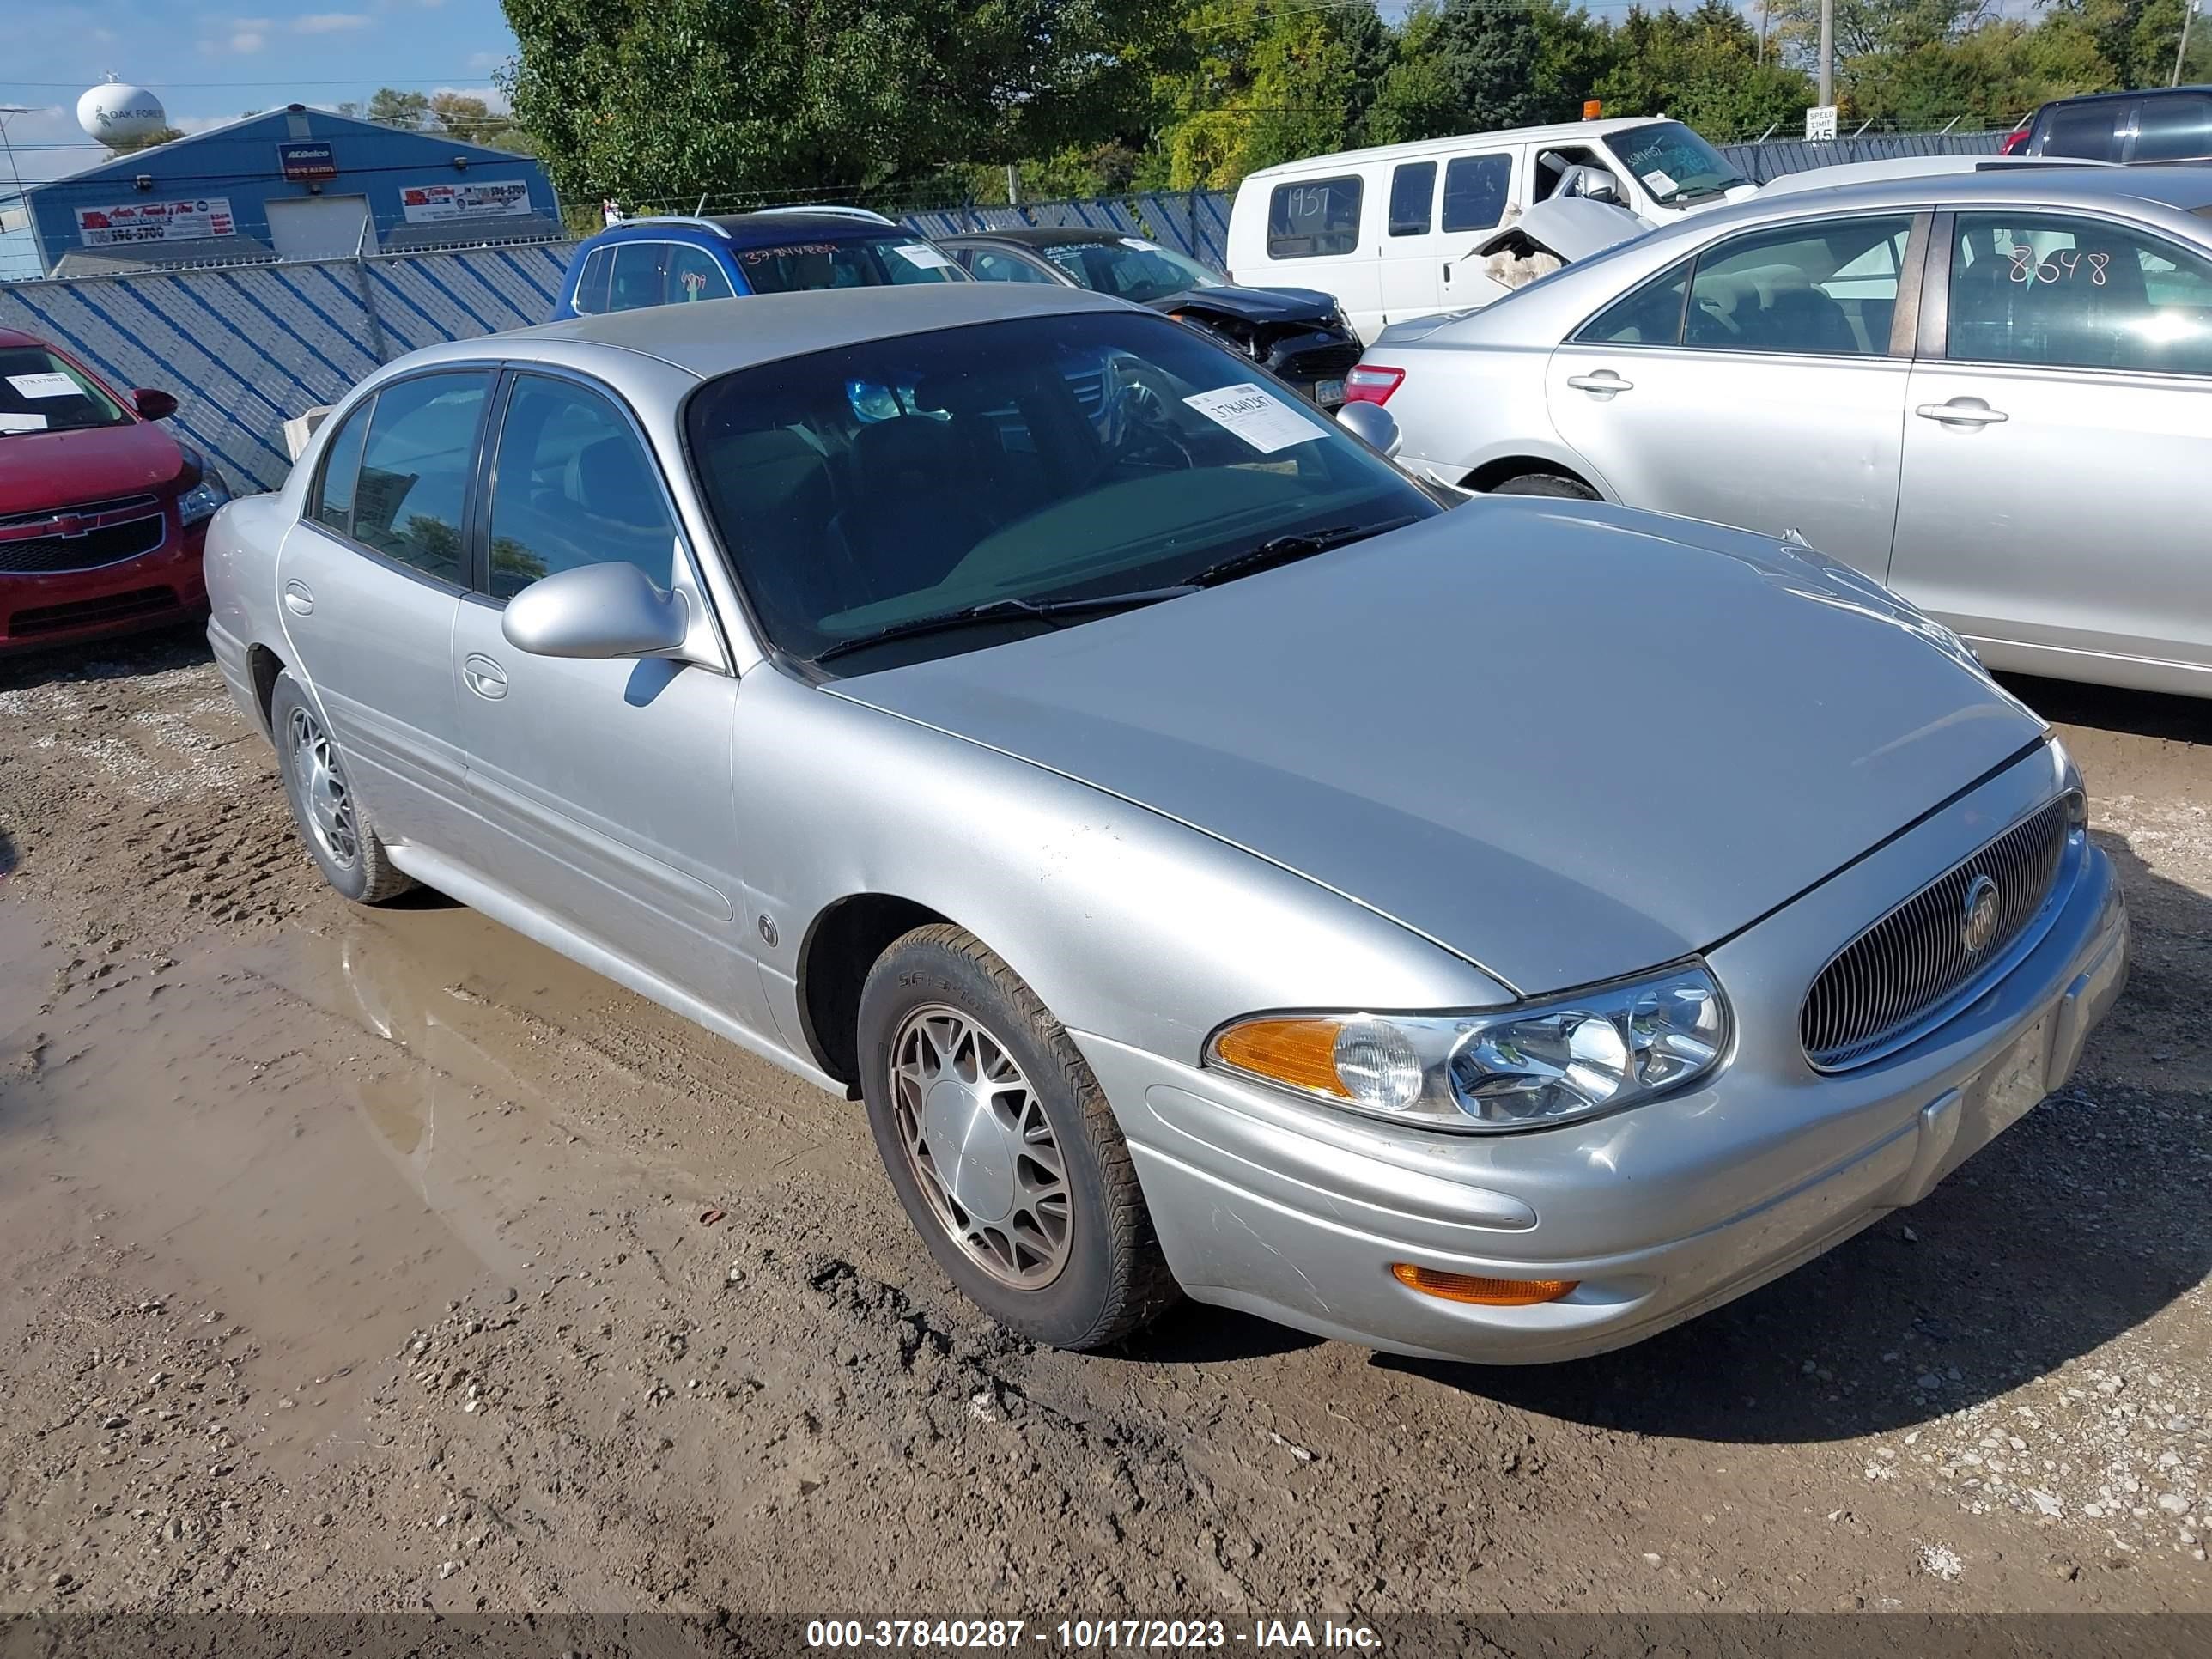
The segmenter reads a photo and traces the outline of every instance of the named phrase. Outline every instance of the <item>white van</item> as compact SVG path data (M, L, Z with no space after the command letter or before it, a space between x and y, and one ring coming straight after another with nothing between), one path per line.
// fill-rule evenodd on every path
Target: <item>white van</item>
M1484 304L1510 290L1492 278L1470 251L1510 218L1566 186L1602 191L1607 179L1620 206L1655 223L1755 193L1756 186L1742 178L1693 129L1665 118L1612 118L1513 130L1340 153L1269 167L1245 178L1234 200L1228 235L1229 280L1243 286L1311 288L1335 295L1364 340L1389 324L1441 311Z

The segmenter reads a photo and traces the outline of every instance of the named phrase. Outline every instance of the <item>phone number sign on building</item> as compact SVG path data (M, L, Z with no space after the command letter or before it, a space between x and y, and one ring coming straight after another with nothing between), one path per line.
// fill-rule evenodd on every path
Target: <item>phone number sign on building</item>
M146 242L225 237L236 234L229 200L224 197L168 202L142 202L75 210L83 246L95 247Z

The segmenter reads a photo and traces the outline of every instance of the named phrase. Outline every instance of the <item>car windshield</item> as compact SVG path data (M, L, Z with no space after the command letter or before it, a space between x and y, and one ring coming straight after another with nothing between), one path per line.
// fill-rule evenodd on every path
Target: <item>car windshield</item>
M83 429L128 424L131 418L97 383L53 352L41 346L0 346L0 436L37 432Z
M1665 121L1613 132L1605 137L1604 143L1638 179L1656 204L1676 204L1717 197L1731 188L1748 183L1698 133L1678 122Z
M880 237L813 240L798 238L787 243L737 248L733 256L754 293L778 293L841 288L962 280L963 274L948 257L925 241L907 235L888 233Z
M1146 303L1195 289L1222 285L1219 278L1194 259L1141 239L1126 237L1106 240L1045 246L1038 251L1082 286L1137 303Z
M1006 628L1043 626L1018 605L1148 598L1215 572L1221 562L1276 544L1255 566L1304 551L1284 538L1334 545L1444 510L1402 473L1242 359L1166 318L1111 311L1025 318L873 340L738 370L695 393L685 414L689 452L705 498L756 615L777 647L799 659L836 656L838 672L857 672L991 644L1007 637L1000 626L908 632L911 624L981 605L1006 609Z

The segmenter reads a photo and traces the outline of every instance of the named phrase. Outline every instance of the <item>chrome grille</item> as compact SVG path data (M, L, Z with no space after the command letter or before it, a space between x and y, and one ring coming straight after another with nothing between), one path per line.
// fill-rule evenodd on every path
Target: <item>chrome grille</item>
M42 528L58 514L71 514L88 519L156 506L159 498L150 493L56 507L49 507L9 515L0 515L0 532L14 530Z
M2045 906L2064 858L2075 798L2066 794L2004 832L1863 931L1832 958L1815 979L1801 1007L1801 1037L1807 1057L1817 1069L1832 1072L1863 1064L1899 1045L1993 972ZM1994 915L1971 927L1969 910L1984 881ZM1977 948L1969 949L1969 935L1985 933Z

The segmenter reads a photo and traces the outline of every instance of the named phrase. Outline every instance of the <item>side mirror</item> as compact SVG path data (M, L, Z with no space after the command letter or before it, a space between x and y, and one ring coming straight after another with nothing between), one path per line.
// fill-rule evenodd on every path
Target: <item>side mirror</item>
M1396 422L1382 405L1364 400L1345 403L1337 410L1336 418L1342 426L1385 456L1395 459L1403 441Z
M164 391L141 388L134 391L132 396L137 412L145 420L156 421L166 419L174 415L179 408L177 398Z
M1621 198L1618 181L1609 171L1589 166L1578 164L1568 169L1556 194L1620 204Z
M509 601L502 616L502 634L510 645L532 654L556 658L606 659L651 656L679 649L686 641L689 622L685 602L678 595L661 589L635 566L610 562L563 570L535 581Z

